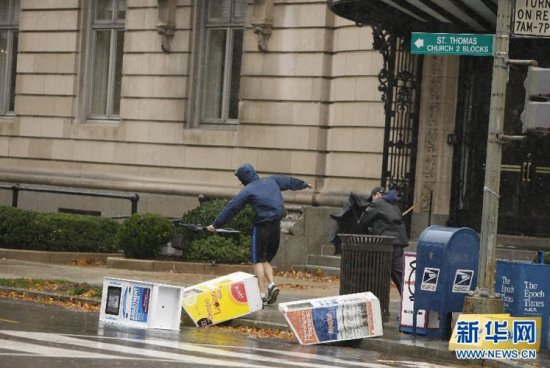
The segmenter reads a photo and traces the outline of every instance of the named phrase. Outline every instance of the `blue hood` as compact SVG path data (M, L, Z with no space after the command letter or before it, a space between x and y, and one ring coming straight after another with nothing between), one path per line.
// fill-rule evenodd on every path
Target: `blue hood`
M382 198L388 202L392 204L398 203L399 197L396 190L391 190L383 194Z
M246 163L239 166L235 172L235 174L241 182L245 186L253 181L258 180L259 178L254 167L250 164Z

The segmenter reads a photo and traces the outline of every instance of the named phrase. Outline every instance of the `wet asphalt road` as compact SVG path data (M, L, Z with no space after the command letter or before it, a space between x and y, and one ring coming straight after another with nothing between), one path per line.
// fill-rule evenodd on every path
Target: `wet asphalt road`
M284 340L250 338L243 335L214 329L183 328L179 331L169 331L128 329L100 324L98 314L67 309L58 306L8 299L0 299L0 368L105 367L111 368L142 367L296 367L321 368L344 367L441 367L449 365L425 363L410 359L345 347L328 345L300 346L296 342Z

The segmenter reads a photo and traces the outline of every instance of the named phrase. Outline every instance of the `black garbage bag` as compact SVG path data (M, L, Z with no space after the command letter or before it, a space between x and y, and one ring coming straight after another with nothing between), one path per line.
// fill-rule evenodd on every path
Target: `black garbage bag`
M362 194L351 192L348 199L342 208L334 214L329 215L335 221L335 225L333 226L329 236L329 240L335 247L335 255L341 254L341 240L338 236L338 234L364 234L368 231L360 226L359 221L362 213L371 202L371 198L370 194Z

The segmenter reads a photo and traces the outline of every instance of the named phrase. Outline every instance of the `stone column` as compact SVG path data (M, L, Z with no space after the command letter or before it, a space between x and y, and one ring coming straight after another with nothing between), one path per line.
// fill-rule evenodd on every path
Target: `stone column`
M444 225L449 217L452 170L453 145L448 143L448 136L454 133L457 95L459 64L459 58L450 56L425 56L423 67L422 96L420 111L420 119L416 173L415 196L415 206L411 230L411 238L416 238L430 223ZM430 218L430 205L431 207L431 221Z

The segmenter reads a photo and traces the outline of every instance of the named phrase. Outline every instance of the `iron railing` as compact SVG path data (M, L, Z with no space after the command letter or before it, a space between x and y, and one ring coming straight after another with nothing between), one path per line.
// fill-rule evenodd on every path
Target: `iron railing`
M49 188L28 186L17 184L13 184L9 185L0 185L0 189L12 191L12 207L18 208L19 192L23 191L32 192L52 193L54 194L73 195L95 197L123 199L130 200L131 204L131 214L137 213L139 197L137 193L126 194L124 193L118 193L100 192L66 189Z
M419 122L420 82L422 78L422 58L415 55L411 55L408 46L410 41L405 37L397 37L395 31L373 26L374 48L383 55L383 67L378 76L380 84L379 88L384 102L385 118L385 129L381 184L386 187L397 190L401 198L401 205L404 211L413 206ZM410 229L411 215L404 219Z

